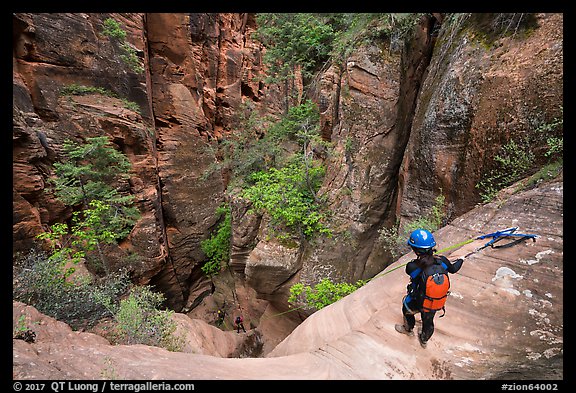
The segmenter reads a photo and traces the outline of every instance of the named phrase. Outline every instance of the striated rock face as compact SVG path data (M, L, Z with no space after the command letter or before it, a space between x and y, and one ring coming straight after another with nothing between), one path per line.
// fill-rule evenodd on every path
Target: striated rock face
M290 286L295 283L314 284L327 277L334 281L352 281L371 277L391 262L378 241L378 230L424 217L431 209L440 194L445 198L444 223L469 210L480 201L480 191L475 187L494 167L494 158L511 139L528 147L533 153L547 150L544 133L537 131L538 127L562 116L563 82L562 14L537 14L525 17L527 21L513 20L515 32L506 34L502 18L509 18L510 14L459 14L448 17L435 14L422 18L401 52L393 49L387 39L377 41L379 45L357 46L342 69L333 66L319 76L315 96L321 111L321 134L335 146L327 162L327 173L320 193L326 197L333 215L332 226L334 237L315 240L315 244L303 245L299 258L293 258L272 244L256 248L258 255L251 260L267 260L262 255L262 249L270 249L270 258L283 255L278 267L287 281L275 291L278 304L286 297ZM299 260L297 273L293 275L293 259ZM250 271L255 271L259 265L254 261ZM262 264L262 269L270 269L270 264Z
M405 255L364 286L345 298L313 314L263 358L223 358L238 342L236 333L224 332L197 321L188 322L190 353L173 353L160 348L139 345L111 345L104 339L94 334L73 332L65 325L37 313L33 308L14 302L13 328L23 314L28 328L36 333L35 342L13 339L13 379L117 379L121 380L176 379L324 380L328 379L429 380L513 379L518 380L562 380L563 374L563 180L559 179L517 193L515 184L507 191L504 203L493 203L473 209L433 234L441 247L447 247L505 227L520 225L519 232L538 235L537 241L527 240L506 248L487 248L466 259L460 271L451 276L451 293L447 301L445 317L435 319L435 332L424 350L416 339L395 332L394 324L402 322L401 303L409 279L402 268L414 255ZM484 244L486 240L477 240L444 254L453 260ZM257 336L241 335L244 344L257 340ZM421 320L417 315L417 330Z
M538 14L525 27L519 28L515 20L516 33L507 35L497 29L498 23L495 15L489 14L465 14L443 23L419 99L408 146L400 175L399 215L402 221L421 215L430 209L437 195L442 193L446 199L448 219L461 215L479 202L478 191L474 186L493 168L492 162L502 146L513 139L521 147L527 140L532 151L546 149L545 135L536 131L537 127L550 122L556 117L562 117L563 85L563 14Z
M216 162L215 151L218 139L239 131L238 121L245 105L272 113L277 106L262 83L257 81L262 71L260 45L251 40L250 36L255 28L254 16L249 14L180 14L154 13L145 15L147 36L150 52L151 95L157 139L157 160L167 245L170 251L169 262L152 282L166 293L173 307L177 309L183 306L187 309L194 307L211 291L211 283L199 269L205 257L199 245L217 225L216 208L224 203L224 191L227 184L225 174L211 169Z
M225 300L232 300L254 324L269 323L261 331L275 331L265 316L286 311L289 288L293 283L315 284L322 278L351 281L371 277L391 262L377 241L378 230L422 216L441 193L446 196L448 221L471 209L480 200L475 184L489 171L500 146L561 114L563 73L562 14L537 14L534 23L512 35L489 30L498 16L491 14L459 14L456 19L437 14L422 17L400 52L385 36L356 47L342 67L334 65L319 76L313 96L321 110L321 136L335 146L326 159L327 173L321 192L333 213L334 238L322 238L293 248L268 240L263 230L266 218L247 214L249 207L243 201L232 200L233 233L230 269L236 275L209 281L199 269L205 258L199 245L218 224L215 210L224 200L229 174L211 171L219 141L241 129L240 114L281 114L282 90L263 84L262 48L251 37L256 27L252 14L48 14L13 14L13 251L28 251L34 244L34 237L53 223L67 221L73 212L52 196L47 183L66 137L79 142L89 136L108 135L133 164L131 176L120 191L134 195L142 216L129 237L118 246L106 249L109 269L127 266L138 284L153 284L167 295L170 308L187 311L199 307L198 316L210 313ZM126 42L134 51L145 72L136 71L123 61L120 43L103 34L103 22L111 16L127 31ZM71 84L103 88L115 94L60 95ZM290 327L306 316L291 312L283 324ZM226 289L228 297L206 298L216 288ZM535 149L545 149L545 137L532 141ZM279 339L264 343L264 354ZM126 100L137 105L138 112L126 106ZM272 303L267 310L261 299Z
M320 192L328 197L329 205L334 212L335 237L307 251L300 279L306 282L317 282L319 277L325 277L327 271L334 277L345 277L351 281L371 277L385 266L385 258L369 258L377 235L377 230L394 222L395 200L398 171L410 133L412 116L422 78L429 62L434 43L429 33L436 20L430 17L423 17L416 27L414 36L407 41L407 47L402 51L393 48L387 39L380 44L356 49L348 59L345 67L340 76L339 89L330 88L335 77L333 70L327 73L323 83L329 87L327 96L338 98L337 104L329 105L323 116L326 122L335 124L330 139L335 145L336 153L328 164L326 178ZM337 117L331 107L338 107ZM319 264L325 265L318 272Z
M198 266L205 258L199 246L216 224L215 210L223 201L225 178L217 172L204 176L216 158L209 142L233 132L244 100L273 110L278 106L264 96L270 91L256 78L261 71L261 48L249 38L255 27L253 14L72 14L14 14L13 84L14 88L13 173L13 214L14 252L26 252L35 245L34 237L55 222L63 222L71 217L72 210L64 206L50 193L47 181L52 175L52 163L60 159L62 142L68 138L78 142L88 137L106 135L111 137L115 147L127 155L132 164L131 178L121 191L134 195L142 216L129 236L120 246L106 249L110 271L127 263L137 283L154 285L163 291L174 309L189 308L212 288ZM126 33L125 41L133 50L144 72L136 71L123 61L122 41L103 34L104 22L108 17L118 22ZM107 90L110 94L61 95L71 84ZM126 102L138 105L138 113L128 108Z
M129 181L121 185L121 193L133 195L142 216L130 235L119 247L110 247L107 251L107 268L113 270L126 265L128 257L138 262L125 266L144 282L156 274L167 253L163 240L162 218L159 204L153 135L150 131L145 79L144 75L135 73L120 59L118 45L102 33L105 14L14 14L14 73L13 189L14 231L13 252L27 251L34 246L34 237L55 222L62 222L70 218L72 211L56 200L46 182L53 176L52 163L60 159L62 143L67 139L80 142L89 137L108 135L116 147L128 157L132 165ZM137 14L126 14L121 19L127 27L127 41L137 49L144 46L141 34L143 26L141 17ZM101 88L110 94L91 93L82 95L65 94L66 88L73 85ZM125 104L129 101L139 107L139 114Z
M402 323L401 300L409 280L402 267L413 258L413 254L405 255L366 285L351 295L311 316L268 355L278 357L318 350L328 358L345 359L346 364L360 364L363 358L371 358L369 362L376 365L383 378L418 379L498 379L513 376L520 379L562 379L563 339L563 212L563 184L561 180L515 194L516 184L502 194L506 196L504 204L493 203L471 210L433 234L440 247L447 247L489 232L513 226L520 226L518 233L538 234L537 241L528 240L506 248L487 248L466 259L460 271L451 276L451 291L447 301L445 318L435 318L435 332L426 349L421 349L416 338L400 335L394 331L394 323ZM451 261L485 244L487 240L478 240L445 254ZM505 240L495 244L500 246L511 241ZM371 378L369 373L361 373L366 378ZM421 323L417 315L417 329Z

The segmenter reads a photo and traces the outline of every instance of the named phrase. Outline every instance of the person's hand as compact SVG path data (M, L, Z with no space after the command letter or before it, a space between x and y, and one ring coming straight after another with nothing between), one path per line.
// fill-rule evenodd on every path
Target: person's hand
M468 256L468 254L459 256L454 255L456 256L450 256L453 258L454 262L455 262L460 259L464 261Z

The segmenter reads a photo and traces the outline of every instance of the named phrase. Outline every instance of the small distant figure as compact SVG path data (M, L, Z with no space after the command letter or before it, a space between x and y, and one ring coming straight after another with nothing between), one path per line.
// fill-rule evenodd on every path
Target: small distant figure
M224 319L226 314L224 310L220 309L218 309L217 314L217 318L216 322L217 326L221 326L224 322Z
M235 322L237 330L237 334L239 334L241 328L244 331L242 332L246 332L245 328L243 324L243 320L242 316L237 316L235 320Z

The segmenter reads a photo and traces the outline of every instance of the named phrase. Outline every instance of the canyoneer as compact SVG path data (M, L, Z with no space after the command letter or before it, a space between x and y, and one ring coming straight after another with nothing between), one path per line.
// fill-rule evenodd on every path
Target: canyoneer
M444 256L434 254L436 243L432 234L427 229L416 229L410 234L407 243L416 254L416 258L406 264L405 272L410 276L410 282L407 287L407 294L402 301L402 311L404 323L395 325L395 330L409 336L413 336L416 319L414 314L421 313L422 328L418 335L419 341L422 347L426 348L427 342L434 333L434 318L437 311L443 310L450 286L449 273L455 273L459 271L465 258L459 258L452 263Z
M237 335L238 334L240 333L240 329L242 329L245 334L246 332L243 322L243 319L241 315L238 315L235 319L235 323L237 331Z

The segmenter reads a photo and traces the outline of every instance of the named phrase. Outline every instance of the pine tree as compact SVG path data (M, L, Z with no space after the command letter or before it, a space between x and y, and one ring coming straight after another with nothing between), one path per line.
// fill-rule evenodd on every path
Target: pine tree
M118 187L128 178L131 165L126 156L111 146L109 139L105 137L87 138L85 145L79 145L67 140L63 145L64 161L54 163L56 177L50 181L54 184L56 197L67 205L75 209L72 220L72 226L68 232L62 229L63 224L53 224L51 231L37 236L51 242L53 249L53 257L62 261L69 260L76 262L88 251L97 250L101 262L106 270L105 258L101 248L102 243L113 243L126 237L139 217L139 211L133 205L133 196L120 194Z

